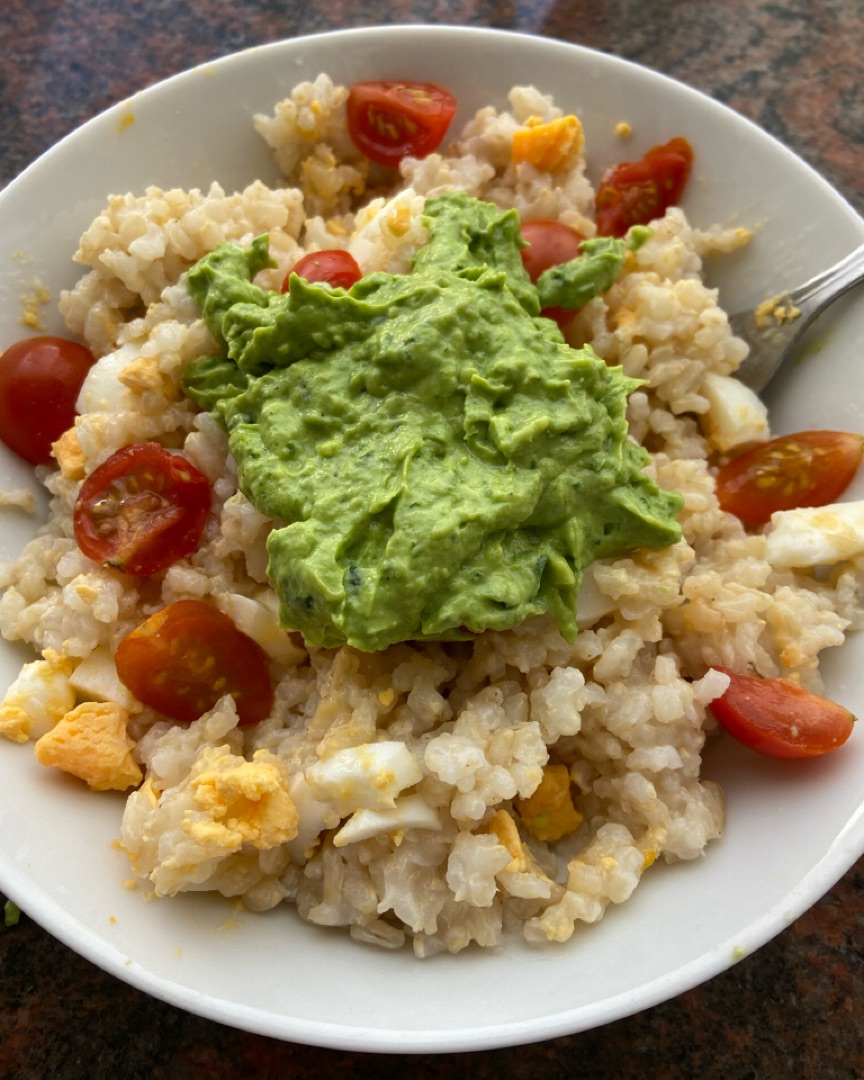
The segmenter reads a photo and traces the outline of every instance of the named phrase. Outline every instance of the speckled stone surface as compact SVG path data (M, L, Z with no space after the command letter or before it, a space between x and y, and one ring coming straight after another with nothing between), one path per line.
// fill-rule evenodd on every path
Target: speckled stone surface
M864 212L864 6L856 0L472 0L238 0L136 0L5 0L0 15L0 184L6 183L56 140L113 102L182 69L250 45L332 29L389 23L448 23L495 27L557 37L630 59L680 79L738 110L781 139L831 181L859 212ZM569 1077L674 1080L780 1080L791 1078L864 1078L864 865L861 860L820 902L772 942L704 985L659 1006L594 1031L527 1046L467 1054L421 1055L410 1059L309 1048L235 1031L148 998L76 956L24 916L16 927L0 930L0 1080L143 1080L396 1077L543 1080Z

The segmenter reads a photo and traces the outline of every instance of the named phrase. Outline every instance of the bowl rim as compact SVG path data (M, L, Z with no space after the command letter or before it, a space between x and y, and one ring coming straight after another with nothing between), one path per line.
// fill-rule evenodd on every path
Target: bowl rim
M107 972L165 1002L217 1022L282 1039L332 1048L395 1053L450 1052L496 1048L536 1041L598 1027L653 1006L703 982L730 966L730 941L725 940L691 962L651 982L589 1006L509 1024L505 1030L488 1025L451 1032L402 1030L363 1031L328 1021L309 1021L263 1013L257 1008L244 1008L216 997L206 997L133 964L92 929L69 917L57 899L29 881L23 869L0 861L0 884L8 896L60 941ZM478 27L400 23L382 27L342 29L268 42L221 55L156 82L92 116L39 155L0 191L0 216L6 199L41 171L53 169L55 158L80 136L98 134L132 103L172 96L179 87L215 65L223 69L246 64L259 55L271 57L298 49L367 41L377 43L407 35L427 39L443 46L452 39L520 42L567 59L580 55L653 78L706 107L734 116L737 123L768 140L820 183L825 193L854 218L849 223L864 236L864 224L846 199L806 162L749 119L691 87L639 63L578 44L512 30ZM786 926L789 905L801 911L816 901L855 862L864 847L864 808L862 804L821 860L790 893L788 903L766 912L749 930L752 945L757 949Z

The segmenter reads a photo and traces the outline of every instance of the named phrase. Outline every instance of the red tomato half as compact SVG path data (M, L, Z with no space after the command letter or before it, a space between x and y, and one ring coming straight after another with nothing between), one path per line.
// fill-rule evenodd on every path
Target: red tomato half
M552 267L576 259L581 253L581 244L585 238L582 234L563 223L554 220L539 219L521 223L521 234L528 246L520 249L523 265L531 280L534 284L542 273ZM543 309L540 314L557 322L562 331L572 319L576 312L558 307Z
M237 628L232 620L210 604L197 600L182 600L169 605L149 618L121 641L116 651L115 660L119 678L139 701L166 716L183 723L190 723L212 708L223 695L230 694L236 702L240 724L260 723L272 710L273 692L266 656L258 644Z
M714 667L730 676L731 682L725 693L711 703L710 708L720 725L737 740L752 749L769 756L783 758L798 758L820 756L841 746L852 732L855 718L848 710L834 702L808 691L791 679L766 679L738 674L724 667Z
M652 147L640 161L621 163L608 170L602 179L596 195L596 222L599 236L623 236L632 225L643 225L664 214L667 208L677 204L681 198L692 168L693 152L690 144L684 137L678 137L663 145Z
M309 254L300 259L284 278L281 288L282 294L289 291L291 273L295 274L311 283L321 282L347 289L361 279L362 273L356 261L349 252L338 249L329 249Z
M542 273L553 266L568 262L580 255L581 245L585 238L582 234L563 223L553 220L538 219L531 221L526 221L521 224L522 237L528 246L520 250L523 264L532 282L536 282Z
M81 550L90 558L136 576L152 575L191 553L198 547L211 505L211 489L206 477L184 457L167 451L156 442L129 445L116 452L90 474L81 486L74 510L74 536Z
M42 464L51 461L51 445L74 423L76 402L85 377L94 362L92 354L84 346L62 338L43 336L25 340L12 345L0 355L0 439L19 456L33 464Z
M392 81L359 82L351 88L347 102L347 121L349 134L356 147L372 161L385 166L396 167L407 156L422 158L435 151L441 144L457 107L456 99L446 90L434 84Z
M721 507L747 524L758 525L766 523L774 512L798 507L821 506L835 501L852 481L864 455L864 435L827 431L808 431L775 439L752 447L730 461L719 470L717 477L717 494Z

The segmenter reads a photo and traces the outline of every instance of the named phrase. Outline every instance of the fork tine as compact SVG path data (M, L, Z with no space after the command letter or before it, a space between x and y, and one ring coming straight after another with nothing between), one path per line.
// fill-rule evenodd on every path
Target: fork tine
M794 352L800 338L816 317L832 303L864 279L864 244L836 263L795 288L772 299L764 312L757 318L759 308L734 314L729 320L733 333L748 343L751 351L734 375L753 391L760 392Z

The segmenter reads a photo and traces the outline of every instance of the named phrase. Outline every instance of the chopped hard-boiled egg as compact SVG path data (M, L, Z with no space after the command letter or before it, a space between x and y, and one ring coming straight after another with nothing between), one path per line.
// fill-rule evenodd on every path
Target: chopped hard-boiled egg
M75 692L69 681L74 668L74 661L54 655L49 655L45 658L25 664L18 676L9 688L0 706L0 734L13 741L24 743L29 739L37 739L49 732L75 705Z
M701 390L709 405L708 411L702 418L706 433L712 444L719 450L724 452L747 443L767 440L770 434L767 416L767 408L754 392L732 376L710 372L705 375Z
M274 590L267 593L261 592L257 598L248 597L235 592L228 592L217 595L217 605L222 612L230 617L238 629L258 642L270 657L280 662L288 664L301 662L306 653L291 639L289 632L279 625L278 614L278 601ZM272 603L267 603L265 597L272 597Z
M523 843L515 820L506 810L500 809L494 813L487 826L487 831L496 837L499 843L510 854L510 862L496 873L496 877L504 891L513 896L525 899L550 898L554 886L551 880L540 867L529 848Z
M807 507L775 512L771 518L771 529L766 538L766 559L775 568L808 567L830 564L849 559L864 553L864 500L814 507Z
M127 734L128 712L116 703L85 702L70 711L48 732L39 739L35 746L36 758L44 765L57 767L85 781L94 791L111 790L125 790L140 783L144 775L131 754L134 744Z
M104 412L119 412L132 407L133 403L132 391L120 380L120 373L131 363L141 358L142 342L132 341L121 346L113 352L101 357L90 369L82 385L78 398L76 407L77 413Z
M325 759L315 763L306 770L306 779L316 799L331 805L342 817L361 809L377 810L394 809L396 805L396 796L403 790L419 782L423 774L417 759L403 743L394 741L383 741L341 749Z
M72 426L65 431L52 445L52 452L59 465L63 477L68 480L81 480L85 477L86 465L86 458L79 441L76 428Z
M69 678L70 685L82 699L100 701L114 701L128 709L135 707L135 699L119 679L113 654L107 646L98 646L90 655L80 662Z
M541 783L531 796L516 801L516 809L529 832L540 841L555 841L575 831L582 824L583 814L575 808L572 800L570 776L567 766L562 764L545 765Z
M488 831L496 836L500 844L505 847L511 856L511 863L505 868L509 871L522 872L526 869L526 861L525 850L515 822L511 815L506 810L500 809L493 814L488 826Z
M570 164L581 154L584 147L584 132L580 121L575 115L568 115L545 123L528 124L516 131L513 138L512 159L515 165L526 162L543 172L554 172Z
M407 829L441 830L442 825L436 810L428 805L420 795L408 795L396 800L394 808L381 810L367 809L357 810L333 838L333 845L340 848L384 833L396 838Z
M250 761L232 754L226 746L206 748L191 777L190 784L196 806L205 816L190 815L184 826L191 837L209 848L236 850L246 841L261 850L268 850L294 838L298 833L299 815L288 790L289 782L286 769L280 759L265 749L258 750Z

